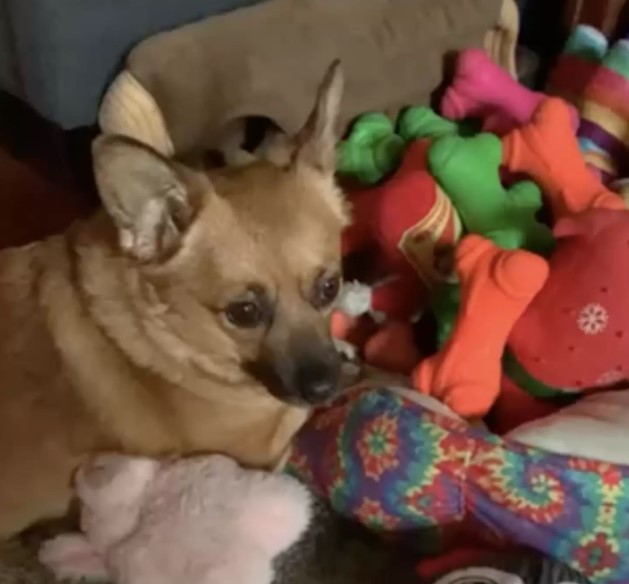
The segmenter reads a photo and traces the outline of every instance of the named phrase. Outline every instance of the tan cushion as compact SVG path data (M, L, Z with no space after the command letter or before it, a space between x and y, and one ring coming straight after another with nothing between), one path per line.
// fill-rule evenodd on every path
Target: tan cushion
M518 19L514 0L269 0L258 5L205 20L147 39L130 53L126 69L112 86L103 103L100 120L103 131L122 133L146 140L165 153L184 153L201 148L216 148L230 122L249 116L266 116L288 133L298 130L312 105L315 91L328 65L336 58L341 58L346 78L346 90L340 123L344 125L361 112L378 110L392 113L409 104L427 104L432 93L443 79L445 55L468 46L484 46L506 68L512 70Z

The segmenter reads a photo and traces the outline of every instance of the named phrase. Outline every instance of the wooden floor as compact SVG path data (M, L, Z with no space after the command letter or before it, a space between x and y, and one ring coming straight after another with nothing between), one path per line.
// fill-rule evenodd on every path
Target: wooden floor
M19 245L42 238L62 230L74 220L90 211L91 203L86 202L90 199L77 192L73 188L54 181L27 163L13 158L4 150L0 148L0 247Z

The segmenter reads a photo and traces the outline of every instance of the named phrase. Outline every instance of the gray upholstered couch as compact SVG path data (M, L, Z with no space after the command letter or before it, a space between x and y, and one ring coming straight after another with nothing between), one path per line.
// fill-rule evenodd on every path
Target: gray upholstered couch
M21 99L50 121L65 129L91 125L96 121L96 114L101 96L120 66L127 51L140 40L150 35L197 19L255 3L261 0L0 0L0 89Z

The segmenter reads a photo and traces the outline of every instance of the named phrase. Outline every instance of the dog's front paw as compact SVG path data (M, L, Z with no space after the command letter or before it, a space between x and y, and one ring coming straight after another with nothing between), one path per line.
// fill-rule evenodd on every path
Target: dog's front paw
M341 292L338 303L338 309L350 317L357 317L369 313L371 308L373 292L370 286L354 281L345 283Z

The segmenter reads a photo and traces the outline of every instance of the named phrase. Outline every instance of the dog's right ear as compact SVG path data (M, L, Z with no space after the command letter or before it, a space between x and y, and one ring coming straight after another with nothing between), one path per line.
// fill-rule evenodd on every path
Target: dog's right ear
M183 234L193 219L195 207L192 194L172 162L147 146L127 137L110 135L97 137L92 146L95 177L103 204L118 228L120 245L125 252L142 262L158 261L173 253L179 246Z
M327 175L333 175L335 170L336 146L336 126L340 108L344 85L344 78L340 61L336 60L329 67L318 89L315 105L307 121L295 138L295 148L293 154L293 163L299 165L307 165Z

